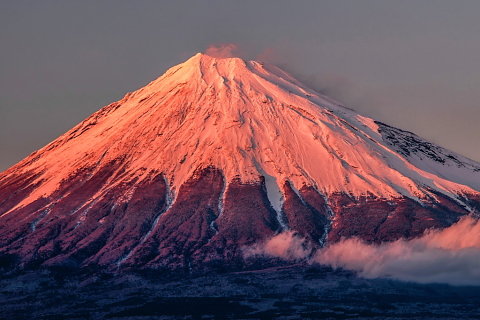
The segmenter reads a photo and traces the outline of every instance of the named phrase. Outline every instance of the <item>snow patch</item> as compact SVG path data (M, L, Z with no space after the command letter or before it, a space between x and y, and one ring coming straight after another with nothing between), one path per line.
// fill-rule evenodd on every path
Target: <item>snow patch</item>
M32 232L36 230L36 227L41 220L50 212L50 208L47 208L47 209L43 211L37 219L32 222L30 227Z
M212 228L215 232L216 235L218 232L218 230L215 223L218 218L223 214L223 204L225 200L227 185L227 181L226 181L224 176L222 175L223 182L223 186L219 196L218 207L218 215L210 224L210 228ZM209 243L211 240L211 238L209 238L208 241Z
M282 230L287 230L288 228L284 220L282 211L283 205L285 199L283 193L280 188L277 182L277 178L274 176L268 174L262 169L260 165L256 162L256 166L259 173L264 177L267 196L272 207L277 214L277 219L280 225Z

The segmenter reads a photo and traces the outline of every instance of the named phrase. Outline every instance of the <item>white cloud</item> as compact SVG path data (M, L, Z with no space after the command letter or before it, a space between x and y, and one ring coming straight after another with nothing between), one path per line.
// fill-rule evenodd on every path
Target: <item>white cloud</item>
M379 244L368 244L357 238L343 239L318 251L310 258L312 250L303 237L291 231L280 234L263 243L244 251L247 256L264 255L291 260L306 258L312 263L317 263L335 268L342 268L358 272L359 276L366 278L387 278L422 283L445 283L453 285L480 285L480 224L477 218L466 216L450 227L442 230L429 230L422 237L410 240L400 239L396 241Z

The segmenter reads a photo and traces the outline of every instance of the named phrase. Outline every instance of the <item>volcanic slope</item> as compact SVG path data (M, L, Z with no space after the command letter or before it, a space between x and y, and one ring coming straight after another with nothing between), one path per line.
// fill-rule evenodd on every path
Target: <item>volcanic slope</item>
M367 118L304 86L288 74L271 65L237 58L218 59L198 53L185 62L170 69L162 76L146 86L103 108L57 139L0 175L0 253L13 257L24 266L56 265L178 269L240 267L245 263L241 250L284 231L294 231L316 248L343 237L357 236L369 242L378 242L418 236L427 228L443 228L456 222L461 216L480 209L480 164L424 140L416 135Z

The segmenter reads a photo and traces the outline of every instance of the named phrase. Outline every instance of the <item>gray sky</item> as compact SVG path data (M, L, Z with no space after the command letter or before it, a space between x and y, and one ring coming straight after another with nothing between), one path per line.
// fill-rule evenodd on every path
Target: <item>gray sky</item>
M260 59L276 64L309 85L365 115L409 131L480 162L480 89L480 1L405 0L321 1L228 1L224 0L182 1L89 1L16 1L0 1L0 172L56 138L100 108L145 85L162 74L170 67L183 61L212 44L233 43L240 47L239 56L248 59Z

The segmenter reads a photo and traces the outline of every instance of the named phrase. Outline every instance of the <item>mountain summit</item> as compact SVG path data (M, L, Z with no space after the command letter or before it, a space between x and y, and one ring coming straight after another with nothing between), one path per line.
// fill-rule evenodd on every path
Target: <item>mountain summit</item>
M480 208L480 164L424 140L416 135L367 118L304 86L290 75L272 65L235 58L214 58L200 53L170 70L146 86L103 108L57 139L0 175L0 253L14 256L24 266L49 265L165 268L186 270L199 267L241 266L246 263L241 250L285 231L291 231L305 239L315 248L344 237L357 236L367 241L380 242L421 235L425 229L446 227L458 221L459 217Z

